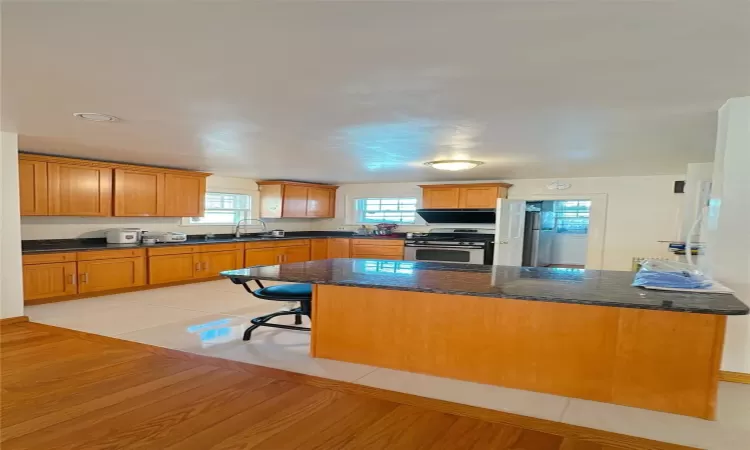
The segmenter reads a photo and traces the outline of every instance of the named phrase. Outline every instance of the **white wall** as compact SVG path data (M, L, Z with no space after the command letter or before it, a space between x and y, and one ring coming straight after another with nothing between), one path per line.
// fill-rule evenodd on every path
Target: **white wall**
M678 238L682 220L683 194L673 194L674 181L686 179L684 174L660 176L575 178L559 180L572 184L566 191L551 191L545 187L554 179L533 179L503 180L515 185L509 190L509 199L536 199L549 194L559 195L561 199L576 199L580 196L602 194L607 196L606 227L604 241L604 255L602 268L608 270L631 270L633 257L670 257L666 244L657 242L661 240L673 240ZM336 215L334 219L323 220L313 223L314 230L333 230L341 226L352 231L358 226L347 222L347 213L354 198L382 196L413 196L421 199L421 190L417 185L426 183L406 183L356 184L342 185L338 190ZM418 231L427 230L436 226L402 226L401 231Z
M561 264L582 265L586 265L587 247L588 236L584 234L560 233L552 233L551 259L550 264Z
M0 148L0 186L2 193L0 200L0 318L18 317L23 315L23 299L20 221L18 181L18 158L17 135L13 133L2 132Z
M23 240L50 239L90 238L103 237L106 229L122 227L135 227L150 231L177 231L189 234L222 233L233 233L233 226L183 225L181 218L140 218L96 217L36 217L30 216L21 218L21 232ZM214 176L208 176L207 181L207 191L219 192L242 193L251 195L252 199L253 217L258 217L258 186L252 179ZM281 219L279 220L266 220L269 229L279 228L288 231L310 231L313 220L299 219Z
M714 165L713 182L709 214L704 227L703 240L707 242L706 259L702 260L713 277L736 291L736 296L750 305L750 184L747 179L750 172L750 97L730 99L719 111L717 143ZM728 320L722 366L722 370L750 373L750 316L730 316Z

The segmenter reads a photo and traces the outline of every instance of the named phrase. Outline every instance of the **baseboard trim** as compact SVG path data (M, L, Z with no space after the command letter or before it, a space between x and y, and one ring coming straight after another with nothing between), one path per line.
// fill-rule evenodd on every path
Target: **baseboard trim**
M0 319L0 325L9 325L18 323L29 322L29 317L27 316L19 316L15 317L12 317L8 318Z
M725 371L720 371L719 376L719 380L721 381L739 383L746 384L750 384L750 374L746 373Z

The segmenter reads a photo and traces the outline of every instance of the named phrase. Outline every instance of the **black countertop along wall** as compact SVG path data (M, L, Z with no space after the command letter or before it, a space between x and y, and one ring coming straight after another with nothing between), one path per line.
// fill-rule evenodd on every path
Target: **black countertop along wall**
M401 239L405 238L405 233L395 233L389 236L376 236L372 235L364 236L345 231L300 231L298 232L286 232L284 238L277 238L262 236L258 232L245 235L241 238L236 238L231 234L216 234L209 239L204 235L188 235L188 240L183 242L161 243L148 245L138 244L107 244L105 238L69 239L37 240L22 240L22 254L53 252L82 251L115 249L138 248L148 248L181 245L191 245L219 243L252 242L261 241L280 240L323 238L334 237L372 239Z
M733 295L649 290L631 286L634 272L551 268L470 265L464 264L355 259L329 259L325 260L270 266L259 266L223 272L221 275L240 282L256 279L409 291L566 303L720 315L744 315L750 312L747 306Z

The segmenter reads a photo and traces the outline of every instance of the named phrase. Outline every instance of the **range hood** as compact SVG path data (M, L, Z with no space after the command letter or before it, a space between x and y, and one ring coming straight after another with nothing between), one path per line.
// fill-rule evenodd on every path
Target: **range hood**
M447 223L454 224L495 224L496 218L496 210L492 208L483 208L457 209L417 209L417 213L428 223L433 224Z

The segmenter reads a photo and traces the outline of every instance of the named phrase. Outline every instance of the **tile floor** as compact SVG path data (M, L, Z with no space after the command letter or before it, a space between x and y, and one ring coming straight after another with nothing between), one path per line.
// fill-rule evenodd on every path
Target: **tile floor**
M251 343L242 342L241 337L251 318L278 309L279 303L262 301L248 295L241 287L224 280L28 307L25 311L32 321L195 353L228 359L445 400L679 444L714 450L737 450L750 448L750 385L720 383L718 420L714 422L682 416L552 395L499 387L329 360L309 358L308 353L309 333L261 328L255 331Z

